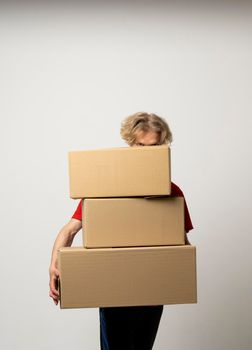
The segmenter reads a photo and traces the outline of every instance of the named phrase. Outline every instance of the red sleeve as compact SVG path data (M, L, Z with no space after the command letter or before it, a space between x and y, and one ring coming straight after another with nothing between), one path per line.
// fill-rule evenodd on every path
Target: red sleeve
M184 199L184 204L185 222L185 231L188 232L193 229L193 227L189 212L186 201L184 195L182 191L175 183L171 183L171 196L182 196Z
M76 210L72 216L72 218L82 221L82 201L81 199L78 205Z

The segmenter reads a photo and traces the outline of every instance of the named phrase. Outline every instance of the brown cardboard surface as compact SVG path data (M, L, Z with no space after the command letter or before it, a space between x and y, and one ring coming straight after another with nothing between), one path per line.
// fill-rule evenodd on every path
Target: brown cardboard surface
M70 198L109 197L123 197L153 195L169 195L171 190L170 157L170 149L166 144L159 146L131 147L112 148L106 149L69 152L69 168L70 190Z
M83 238L84 246L88 248L111 247L144 246L167 245L180 245L185 244L184 235L184 198L180 197L167 197L165 198L146 199L144 198L111 198L85 199L83 202Z
M121 306L173 304L197 303L196 288L196 250L195 246L185 245L181 246L134 248L119 248L91 249L72 247L61 248L58 253L58 257L60 276L60 308L75 308Z

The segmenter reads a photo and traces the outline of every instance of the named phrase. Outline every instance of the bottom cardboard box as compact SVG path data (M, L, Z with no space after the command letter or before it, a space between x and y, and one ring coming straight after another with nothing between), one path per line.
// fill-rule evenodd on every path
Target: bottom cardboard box
M60 285L60 308L69 308L103 307L124 306L178 304L193 303L197 303L196 270L196 246L184 245L181 246L141 247L127 248L114 248L90 249L79 247L67 247L59 249L58 254L58 264L60 275L59 279Z

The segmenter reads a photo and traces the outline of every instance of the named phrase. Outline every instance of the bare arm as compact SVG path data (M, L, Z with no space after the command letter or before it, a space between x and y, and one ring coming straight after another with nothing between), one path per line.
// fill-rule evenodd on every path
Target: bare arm
M50 280L49 284L50 288L49 296L53 298L55 305L56 303L57 306L58 302L59 293L57 289L57 285L59 274L59 272L57 266L57 253L58 249L62 247L71 246L71 245L76 234L81 228L83 223L79 220L75 219L71 219L66 225L62 227L56 238L52 251L50 268L49 269Z

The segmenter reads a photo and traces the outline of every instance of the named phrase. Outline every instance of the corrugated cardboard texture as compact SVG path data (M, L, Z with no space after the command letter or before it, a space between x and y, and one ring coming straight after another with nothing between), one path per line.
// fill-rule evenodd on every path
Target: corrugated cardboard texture
M85 199L83 202L83 238L84 246L88 248L110 247L144 246L167 245L181 245L185 243L184 236L184 199L181 197L172 197L168 198L157 198L153 199L137 198L113 198Z
M196 303L196 248L193 246L180 246L137 248L90 249L69 247L60 249L58 253L60 280L61 299L60 304L61 308L72 308L145 305L172 304Z
M171 190L170 159L170 149L166 144L160 146L128 147L83 151L69 152L70 198L109 197L123 197L153 195L169 195Z

